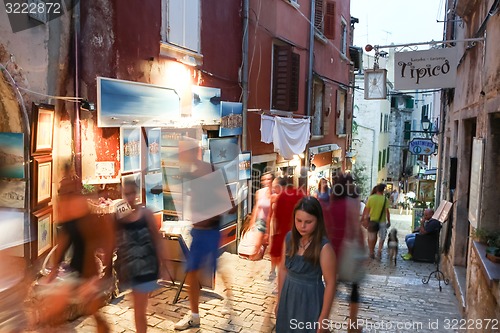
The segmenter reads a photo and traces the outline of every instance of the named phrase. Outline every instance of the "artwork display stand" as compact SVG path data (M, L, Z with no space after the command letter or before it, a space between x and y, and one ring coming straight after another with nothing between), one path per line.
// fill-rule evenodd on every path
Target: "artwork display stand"
M439 288L440 293L442 290L441 281L443 281L445 285L449 285L449 279L445 278L444 274L440 269L440 260L441 254L440 241L440 237L436 237L437 246L437 250L435 256L436 270L432 271L429 275L428 277L422 279L422 283L424 284L428 284L432 276L433 276L438 280ZM439 229L442 229L442 224L444 223L441 223L441 228Z
M438 281L440 293L442 290L441 281L443 281L445 285L449 285L449 279L445 278L444 273L440 269L441 250L440 243L440 237L436 237L437 245L437 250L435 259L436 265L436 270L430 273L428 277L422 279L422 284L427 284L433 275ZM442 226L448 219L451 209L453 205L452 203L445 200L444 199L436 210L432 218L440 221L441 225L440 230L442 230Z
M162 232L163 240L167 242L167 248L171 248L177 246L180 250L183 256L175 255L175 251L167 251L168 254L174 254L172 255L167 255L167 260L176 263L185 263L186 259L189 254L189 250L181 234L174 234ZM183 271L182 277L178 286L176 294L173 300L173 304L177 303L178 300L186 279L187 273ZM173 286L175 286L175 277L169 269L167 269L170 278ZM180 251L176 251L178 255Z

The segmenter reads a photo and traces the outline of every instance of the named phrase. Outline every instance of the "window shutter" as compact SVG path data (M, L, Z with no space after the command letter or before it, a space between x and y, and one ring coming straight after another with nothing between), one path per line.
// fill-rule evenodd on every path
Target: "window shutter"
M291 46L287 45L274 45L273 77L272 108L275 109L289 111L294 111L298 110L298 97L299 79L300 59L299 55L291 52Z
M272 108L280 110L288 110L290 106L289 96L288 94L290 90L290 83L289 79L291 70L291 47L287 45L285 46L281 46L275 45L274 48L273 75L273 85Z
M324 35L329 39L334 39L335 33L335 3L333 2L327 2L326 5L326 9L324 17Z
M315 0L315 19L314 24L316 29L317 29L321 32L323 32L323 0Z
M410 140L411 136L411 123L409 121L405 121L404 124L404 140Z
M406 108L411 109L415 108L414 107L414 100L411 98L407 98L406 101Z

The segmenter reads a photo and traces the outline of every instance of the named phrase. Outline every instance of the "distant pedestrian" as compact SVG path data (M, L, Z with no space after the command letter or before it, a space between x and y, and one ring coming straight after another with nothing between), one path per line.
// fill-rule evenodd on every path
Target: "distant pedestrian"
M387 233L387 230L390 226L390 222L389 201L384 194L386 184L378 184L375 188L376 193L371 195L369 197L365 207L362 220L368 221L368 245L370 258L374 259L375 257L374 251L377 240L380 236L377 256L380 260L384 241Z
M299 202L293 212L294 221L292 231L287 234L285 252L284 250L285 261L281 263L278 277L279 285L276 314L276 333L293 332L328 332L329 323L328 319L335 294L336 282L336 258L332 247L326 236L322 210L321 205L315 197L304 197ZM293 325L300 322L300 326Z
M317 189L314 193L313 197L317 198L320 202L323 202L328 203L330 199L331 189L329 186L328 181L326 178L322 177L318 182Z

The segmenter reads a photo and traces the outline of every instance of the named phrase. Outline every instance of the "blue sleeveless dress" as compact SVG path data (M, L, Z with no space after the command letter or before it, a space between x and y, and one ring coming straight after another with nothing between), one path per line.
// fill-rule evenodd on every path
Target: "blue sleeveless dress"
M287 275L282 289L278 307L276 326L276 333L282 333L288 332L315 333L318 327L316 323L321 312L325 288L322 279L322 272L319 263L317 266L297 254L292 257L286 256L285 261L285 266L287 270ZM286 250L289 250L291 239L291 231L286 236ZM330 242L324 236L321 247Z

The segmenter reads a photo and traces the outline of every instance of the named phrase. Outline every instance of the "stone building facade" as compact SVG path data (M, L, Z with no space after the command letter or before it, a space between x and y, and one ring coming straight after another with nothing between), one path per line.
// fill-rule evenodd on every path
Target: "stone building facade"
M477 43L456 43L456 47L459 51L459 59L455 89L444 92L443 112L446 116L444 130L444 147L439 170L441 198L454 202L452 214L443 227L441 235L444 252L442 263L446 276L451 279L464 313L464 317L468 320L500 318L500 264L492 262L486 258L485 245L479 243L474 235L478 228L484 231L495 232L500 231L500 193L497 188L500 183L500 111L500 59L498 55L500 51L500 2L495 0L481 1L448 1L448 13L446 31L447 39L458 40L469 38L485 38ZM483 327L476 332L490 332L495 330Z

